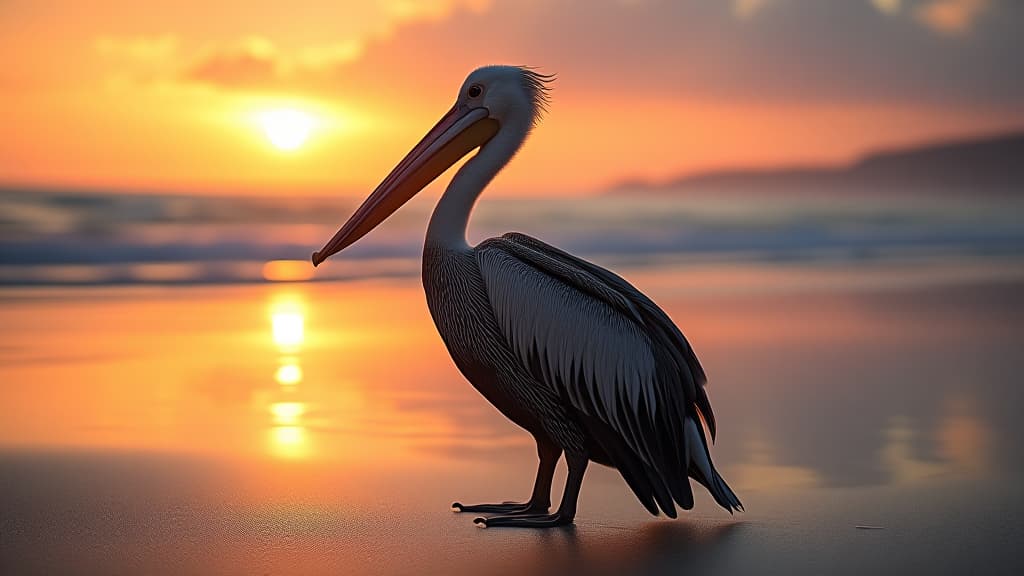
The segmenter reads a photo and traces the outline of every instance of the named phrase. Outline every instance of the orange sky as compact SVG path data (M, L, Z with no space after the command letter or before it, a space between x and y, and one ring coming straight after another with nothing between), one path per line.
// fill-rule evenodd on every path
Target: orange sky
M545 1L457 0L350 2L295 0L273 10L242 1L133 3L104 0L89 3L10 1L0 4L0 50L8 57L0 72L0 123L9 137L0 139L0 182L15 185L224 192L366 194L450 104L464 75L476 65L498 62L536 65L559 74L550 115L494 187L504 193L583 193L626 179L665 179L681 173L725 166L844 161L867 149L1020 127L1022 82L1006 78L1013 56L1006 24L1020 8L995 0L867 0L827 11L807 0L696 0L687 8L655 0ZM272 146L260 122L261 114L280 108L299 110L313 121L308 141L288 153Z

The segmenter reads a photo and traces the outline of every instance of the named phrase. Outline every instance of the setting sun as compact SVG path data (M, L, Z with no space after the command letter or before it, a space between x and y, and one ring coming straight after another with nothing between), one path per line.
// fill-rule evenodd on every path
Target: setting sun
M293 151L302 146L307 140L315 124L313 117L306 113L298 110L287 108L281 108L263 112L259 117L259 123L266 137L275 148L284 151Z

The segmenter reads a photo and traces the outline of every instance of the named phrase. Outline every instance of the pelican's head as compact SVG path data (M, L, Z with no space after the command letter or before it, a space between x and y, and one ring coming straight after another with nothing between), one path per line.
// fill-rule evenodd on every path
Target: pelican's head
M475 70L467 77L460 89L455 106L462 104L469 107L480 107L487 110L489 117L497 121L500 126L514 125L532 128L547 109L549 88L548 83L553 79L553 75L542 75L528 68L512 66L486 66Z
M311 257L315 266L352 244L369 232L450 167L470 152L485 145L502 129L522 131L518 138L524 138L546 109L548 88L546 84L554 77L540 74L527 68L510 66L487 66L473 71L462 84L454 105L391 172L324 247Z

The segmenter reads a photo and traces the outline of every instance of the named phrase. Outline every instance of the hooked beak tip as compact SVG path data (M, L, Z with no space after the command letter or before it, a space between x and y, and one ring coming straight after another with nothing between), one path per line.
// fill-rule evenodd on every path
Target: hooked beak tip
M320 251L317 251L312 254L312 263L314 267L318 267L318 266L323 260L320 256Z

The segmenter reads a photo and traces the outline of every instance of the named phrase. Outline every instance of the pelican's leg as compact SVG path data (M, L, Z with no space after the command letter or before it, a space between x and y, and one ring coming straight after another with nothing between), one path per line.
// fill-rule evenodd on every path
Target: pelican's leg
M539 462L536 479L530 500L524 503L508 502L497 504L464 505L458 502L452 504L453 511L460 512L495 513L503 514L530 513L534 514L547 513L550 507L550 497L551 485L555 468L562 452L561 448L548 440L537 439L537 447Z
M557 511L553 514L517 514L498 516L487 518L479 517L474 519L474 523L481 527L515 527L544 528L561 526L571 524L574 519L579 493L588 463L588 459L585 455L577 454L566 454L568 469L568 474L562 501Z

